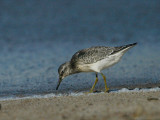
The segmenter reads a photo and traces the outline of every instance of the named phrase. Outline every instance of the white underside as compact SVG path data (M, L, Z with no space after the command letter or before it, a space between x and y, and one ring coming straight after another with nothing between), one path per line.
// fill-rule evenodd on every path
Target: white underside
M109 56L104 59L92 64L79 65L79 68L84 72L99 72L104 69L108 68L112 66L118 62L119 62L124 53L130 48L127 48L125 49L124 50L117 53Z

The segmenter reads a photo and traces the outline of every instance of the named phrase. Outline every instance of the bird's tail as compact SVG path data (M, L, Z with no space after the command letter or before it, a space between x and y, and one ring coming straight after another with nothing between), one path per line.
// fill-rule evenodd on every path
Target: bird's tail
M124 49L128 47L132 47L138 44L136 43L138 42L135 43L122 46L120 46Z
M114 52L111 54L114 54L120 51L124 51L122 50L126 51L130 48L134 47L134 46L138 44L136 43L138 42L134 43L122 46L116 47L115 48ZM128 48L128 49L127 50L127 48Z

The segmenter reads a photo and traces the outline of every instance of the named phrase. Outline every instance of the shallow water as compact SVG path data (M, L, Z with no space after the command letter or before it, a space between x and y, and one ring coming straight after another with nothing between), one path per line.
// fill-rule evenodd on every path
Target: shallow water
M135 88L136 86L151 87L160 85L160 58L159 54L160 48L160 26L159 1L123 1L119 2L115 1L108 1L102 0L101 2L95 1L62 1L41 1L37 2L33 1L22 1L24 2L7 0L8 1L0 1L0 49L0 96L7 96L18 95L33 94L56 93L55 89L58 78L57 70L60 65L71 58L71 57L77 50L98 45L115 46L133 43L138 41L138 45L128 51L119 63L111 68L102 72L107 76L107 83L110 88L121 88L124 86L130 88ZM94 82L95 77L95 73L81 73L70 76L63 80L58 92L62 93L67 92L88 90ZM104 88L102 77L99 74L99 82L96 87L98 89Z

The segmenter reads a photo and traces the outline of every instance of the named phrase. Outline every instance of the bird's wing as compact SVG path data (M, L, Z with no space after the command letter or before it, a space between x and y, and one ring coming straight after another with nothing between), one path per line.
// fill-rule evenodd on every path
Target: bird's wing
M81 64L89 64L94 63L107 57L116 53L125 49L130 48L136 45L138 43L132 43L134 44L123 45L125 46L113 47L109 47L101 46L93 47L81 50L77 52L72 56L71 61L71 62L73 66L78 63Z
M73 55L71 59L71 63L87 64L95 63L96 62L105 58L113 53L115 49L114 47L107 47L99 46L97 47L93 47L81 50L77 52Z

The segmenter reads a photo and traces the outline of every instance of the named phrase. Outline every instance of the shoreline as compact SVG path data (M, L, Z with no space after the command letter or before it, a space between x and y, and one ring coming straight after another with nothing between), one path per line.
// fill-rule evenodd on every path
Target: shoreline
M57 91L56 90L50 91L38 91L34 92L36 91L20 92L13 93L11 92L4 92L4 91L0 93L0 98L3 98L8 96L12 96L16 97L18 96L22 97L34 95L41 95L54 93L55 94L70 94L71 92L75 93L76 92L86 92L90 90L90 88L82 88L80 89L75 89L77 90L71 89L72 90L66 89L61 89ZM110 90L113 91L117 91L121 89L126 88L130 90L133 90L137 88L142 89L150 89L158 87L160 88L160 83L145 83L147 84L142 84L138 85L140 84L136 85L137 84L133 85L126 85L128 84L124 85L114 86L109 86ZM105 87L100 87L99 86L98 91L102 91L104 88Z
M38 96L43 98L43 96L49 95L51 97L58 96L69 95L73 93L74 95L74 93L76 94L80 94L78 93L82 94L88 91L89 91L89 89L85 89L82 91L83 90L77 91L78 90L74 91L75 90L66 92L62 91L60 91L56 92L58 91L40 93L24 94L11 94L7 95L9 94L0 95L0 101L8 100L9 97L9 100L13 98L14 99L21 98L19 99L23 98L21 99L25 98L23 99L30 97L35 96L39 97ZM110 92L116 91L117 92L122 90L123 89L127 89L131 92L135 90L135 89L144 90L142 89L146 89L150 90L148 89L160 88L160 84L142 84L144 85L129 86L125 86L125 85L117 87L110 87ZM103 91L100 89L102 89L101 87L99 90L98 88L98 93Z
M87 93L87 91L83 91L79 92L75 92L61 93L48 93L38 94L22 95L14 95L7 97L8 96L0 97L0 102L3 101L15 100L28 99L44 98L50 98L57 97L70 96L74 96L87 95L84 93ZM132 89L122 88L118 90L112 90L108 93L113 93L117 92L121 93L130 92L145 92L156 91L160 91L160 87L154 87L152 88L136 88ZM104 93L103 91L96 91L98 92L87 94L90 95L95 94Z

